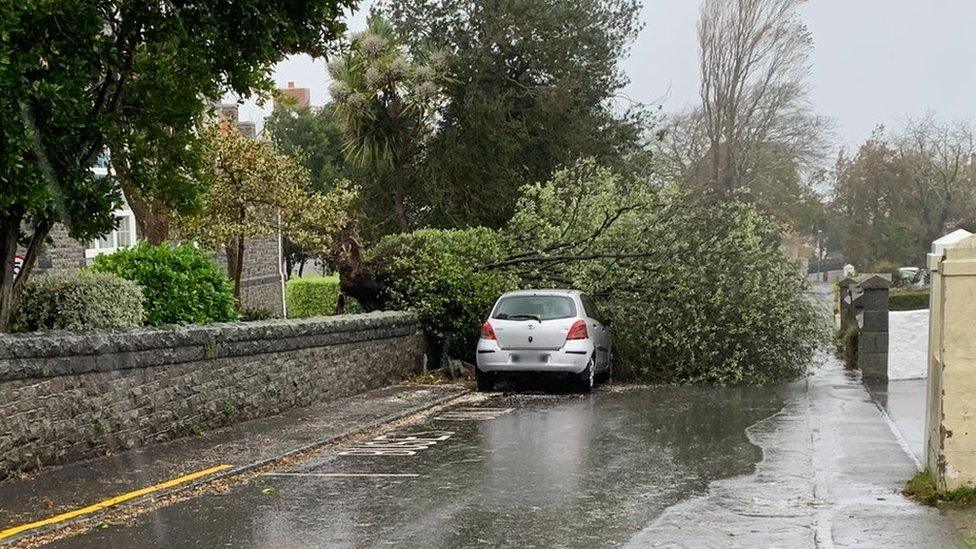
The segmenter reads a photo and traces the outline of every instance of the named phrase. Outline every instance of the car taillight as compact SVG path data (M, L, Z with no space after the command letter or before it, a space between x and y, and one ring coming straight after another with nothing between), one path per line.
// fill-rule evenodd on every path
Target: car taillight
M481 331L480 338L488 340L497 340L496 335L492 326L487 320L481 327Z
M585 320L578 320L573 324L568 333L566 339L567 341L572 340L588 339L588 332Z

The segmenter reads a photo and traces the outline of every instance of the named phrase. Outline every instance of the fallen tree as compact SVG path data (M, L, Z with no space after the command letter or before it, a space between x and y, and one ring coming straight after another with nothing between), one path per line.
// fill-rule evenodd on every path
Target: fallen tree
M795 264L779 250L780 227L749 204L692 194L672 188L654 189L622 180L609 171L587 162L559 173L549 182L523 187L515 216L503 231L480 228L448 231L433 230L389 237L364 252L354 224L347 226L333 252L340 271L342 292L357 299L368 310L392 307L416 310L433 342L458 357L470 352L480 323L501 291L522 287L575 287L596 296L614 329L616 370L629 380L758 384L797 377L805 371L826 330L803 293L804 283Z

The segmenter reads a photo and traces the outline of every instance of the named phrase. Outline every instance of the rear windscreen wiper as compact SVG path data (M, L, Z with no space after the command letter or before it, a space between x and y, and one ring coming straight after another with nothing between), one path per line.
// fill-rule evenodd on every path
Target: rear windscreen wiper
M500 316L498 317L508 320L535 320L540 323L542 322L541 315L522 314L517 315L510 315L512 316L505 315L504 318Z

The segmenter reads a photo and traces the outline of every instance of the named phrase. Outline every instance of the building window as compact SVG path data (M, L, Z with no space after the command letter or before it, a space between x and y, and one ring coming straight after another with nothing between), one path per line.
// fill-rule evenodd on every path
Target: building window
M131 246L135 241L134 233L135 223L134 216L131 211L125 210L116 212L117 228L109 233L91 242L86 250L86 258L91 258L104 253L112 253L121 248L125 248Z

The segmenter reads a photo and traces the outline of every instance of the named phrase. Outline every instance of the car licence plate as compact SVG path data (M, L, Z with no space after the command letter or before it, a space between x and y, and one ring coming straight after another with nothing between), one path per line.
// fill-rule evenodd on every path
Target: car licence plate
M543 363L547 363L549 359L549 354L512 354L511 359L512 363L531 362Z

